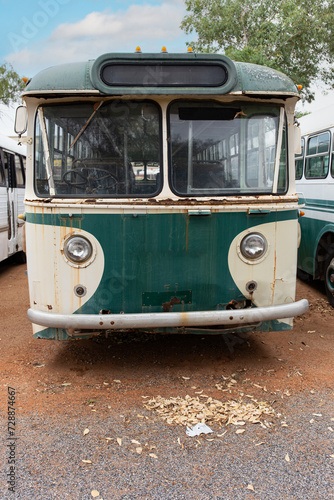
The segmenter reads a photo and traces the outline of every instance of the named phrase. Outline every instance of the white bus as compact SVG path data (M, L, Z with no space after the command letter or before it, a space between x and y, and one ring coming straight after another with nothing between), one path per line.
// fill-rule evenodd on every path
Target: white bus
M15 254L16 258L19 262L24 262L25 256L23 249L23 220L18 219L18 215L24 213L25 168L26 156L26 146L18 146L17 142L5 136L0 134L0 262Z
M324 280L326 291L330 303L334 308L334 104L314 113L307 115L299 120L302 135L301 152L295 159L296 167L296 190L301 204L305 204L302 209L305 215L300 218L301 238L298 255L298 269L315 279L320 279Z

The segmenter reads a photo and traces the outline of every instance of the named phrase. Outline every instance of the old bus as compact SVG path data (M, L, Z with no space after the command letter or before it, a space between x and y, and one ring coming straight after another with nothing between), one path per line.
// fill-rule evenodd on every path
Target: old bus
M26 158L25 146L19 145L12 139L4 135L0 134L0 262L14 255L18 262L25 262L25 254L23 251L23 226L24 222L22 219L18 219L18 215L24 212L25 167Z
M296 155L296 184L300 202L304 205L302 209L305 215L300 219L301 239L298 254L298 269L306 276L324 280L325 288L329 302L334 308L334 104L304 117L299 120L302 134L300 154Z
M133 54L105 54L92 61L64 65L44 70L31 79L23 94L28 120L28 164L25 209L29 285L31 305L28 314L36 338L73 339L117 331L143 330L147 332L190 333L291 329L293 317L308 309L307 300L295 301L298 225L298 206L294 175L294 107L299 97L297 88L288 77L271 69L232 61L225 56L202 54L142 54L139 49Z

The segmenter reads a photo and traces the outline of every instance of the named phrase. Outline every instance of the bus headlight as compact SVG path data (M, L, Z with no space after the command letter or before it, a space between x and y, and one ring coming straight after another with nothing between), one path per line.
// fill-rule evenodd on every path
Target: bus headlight
M74 236L69 238L66 242L64 246L64 251L66 258L74 263L79 264L86 262L92 256L93 250L91 243L85 238L81 236Z
M240 251L244 258L251 260L255 260L259 259L263 256L266 251L267 247L267 242L265 238L261 234L257 233L251 233L246 235L241 242L240 247Z

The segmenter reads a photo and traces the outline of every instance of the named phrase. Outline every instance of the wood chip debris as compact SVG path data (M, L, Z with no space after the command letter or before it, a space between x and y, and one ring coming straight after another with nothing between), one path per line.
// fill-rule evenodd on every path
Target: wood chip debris
M262 427L267 428L271 425L266 421L262 422L263 417L275 417L275 412L269 404L265 402L258 402L254 401L245 403L232 400L224 402L217 400L207 396L205 401L197 397L192 397L187 394L184 398L180 397L174 397L166 398L159 396L146 401L144 405L146 409L154 411L164 420L169 424L192 426L198 423L215 424L222 424L239 426L243 426L247 422L255 424L259 423Z

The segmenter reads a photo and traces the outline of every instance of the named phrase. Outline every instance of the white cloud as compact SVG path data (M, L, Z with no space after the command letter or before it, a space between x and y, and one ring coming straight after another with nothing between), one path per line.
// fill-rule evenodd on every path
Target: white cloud
M162 46L166 45L170 52L175 51L179 52L186 51L185 42L186 38L179 26L185 13L184 0L173 0L168 3L163 3L159 5L132 5L125 11L112 12L108 10L103 12L92 12L76 23L65 23L60 25L53 31L48 39L28 46L19 52L9 54L6 58L18 72L27 74L31 76L41 69L56 64L94 58L106 52L133 52L138 45L142 48L143 52L159 52Z

